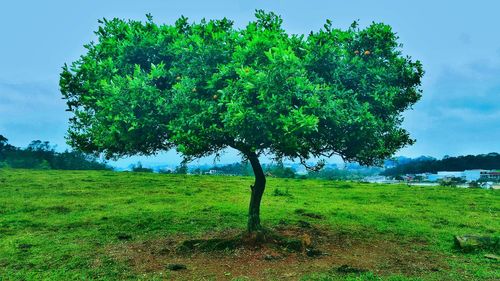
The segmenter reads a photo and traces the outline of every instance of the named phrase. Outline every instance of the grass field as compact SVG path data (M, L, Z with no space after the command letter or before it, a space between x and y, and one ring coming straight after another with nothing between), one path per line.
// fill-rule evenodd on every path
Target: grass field
M241 177L170 175L116 172L0 170L0 280L81 280L85 279L114 280L400 280L500 280L499 261L485 258L485 254L500 254L494 249L464 254L454 247L453 235L474 234L498 236L500 231L500 196L498 191L489 190L366 184L317 180L269 179L262 207L262 219L265 227L303 239L311 239L325 255L312 258L301 252L278 251L274 249L235 249L205 252L176 252L176 245L190 239L225 237L242 232L245 228L251 178ZM188 269L173 272L166 268L169 263L183 263Z

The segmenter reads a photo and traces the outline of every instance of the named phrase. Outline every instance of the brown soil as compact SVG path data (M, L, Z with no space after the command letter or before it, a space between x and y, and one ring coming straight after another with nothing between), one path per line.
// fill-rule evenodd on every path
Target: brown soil
M316 272L334 272L338 274L356 273L369 271L378 275L399 274L414 276L437 270L445 270L446 266L442 258L435 253L427 250L425 241L399 241L376 238L354 238L348 233L335 233L325 229L286 226L273 229L264 239L239 235L236 231L227 231L223 233L208 234L203 239L189 240L184 237L177 237L141 242L123 242L108 249L108 254L118 261L126 263L137 273L160 273L174 280L229 280L239 277L245 277L251 280L268 280L272 279L297 280L305 274ZM186 265L187 269L172 271L167 269L169 264L179 264ZM287 245L296 245L299 240L299 248ZM212 242L215 247L208 247Z

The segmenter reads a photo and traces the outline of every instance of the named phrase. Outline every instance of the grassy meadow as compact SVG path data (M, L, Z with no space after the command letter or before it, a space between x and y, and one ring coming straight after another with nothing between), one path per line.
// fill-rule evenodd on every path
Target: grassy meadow
M319 180L269 179L261 209L261 218L265 227L311 238L326 255L312 258L302 253L261 252L241 249L199 253L176 253L172 247L186 239L223 236L244 231L246 226L249 186L253 181L251 177L195 176L99 171L45 171L0 169L0 280L275 280L500 280L500 269L498 260L484 258L485 254L500 254L494 249L465 254L454 247L453 235L473 234L498 236L500 232L500 196L498 191L491 190L368 184ZM188 269L171 272L166 265L171 263L183 263Z

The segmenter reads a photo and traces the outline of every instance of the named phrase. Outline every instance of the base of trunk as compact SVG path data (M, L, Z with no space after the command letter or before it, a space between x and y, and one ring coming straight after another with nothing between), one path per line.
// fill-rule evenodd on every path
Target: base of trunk
M260 221L260 206L262 197L265 189L266 179L258 158L255 153L249 153L247 156L252 166L255 176L255 180L254 185L251 185L251 195L249 207L249 215L247 229L249 233L261 231L262 227Z

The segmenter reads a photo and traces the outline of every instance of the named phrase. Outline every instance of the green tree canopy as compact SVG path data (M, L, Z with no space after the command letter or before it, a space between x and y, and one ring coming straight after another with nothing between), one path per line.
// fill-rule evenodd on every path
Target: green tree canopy
M288 34L282 27L282 19L275 14L256 11L256 19L243 28L234 28L232 21L225 19L189 23L187 18L181 17L172 25L157 25L149 14L146 22L119 19L103 20L97 32L97 41L86 45L87 52L69 66L63 66L60 83L61 91L73 116L70 121L69 144L85 151L105 154L108 158L138 154L148 155L174 147L187 158L207 156L229 147L235 148L250 160L257 180L252 192L251 204L259 203L266 182L257 156L267 154L280 158L304 159L337 155L348 161L355 161L365 164L377 164L400 148L413 143L407 131L402 128L402 113L421 97L419 87L423 71L420 63L402 55L397 36L387 24L374 23L362 29L355 23L346 30L334 28L329 20L323 28L306 36Z

